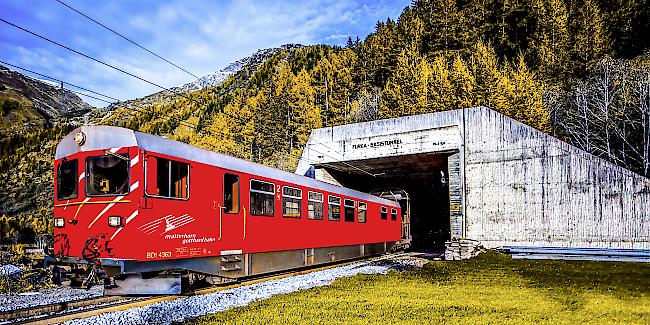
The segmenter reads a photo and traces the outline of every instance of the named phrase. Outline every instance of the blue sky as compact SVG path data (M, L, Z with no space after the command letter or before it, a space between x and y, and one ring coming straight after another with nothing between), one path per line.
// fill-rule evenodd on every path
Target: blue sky
M351 0L331 1L306 0L298 1L205 1L201 0L153 1L95 1L61 0L148 48L196 75L201 76L225 67L228 63L247 56L259 49L279 46L288 43L344 45L349 36L363 38L374 30L376 22L390 17L396 19L410 1L400 0L355 1ZM20 1L0 0L0 17L4 19L166 87L174 86L193 81L193 77L158 59L88 20L53 0ZM161 90L68 51L0 22L0 60L20 66L122 99L136 98ZM84 98L93 105L106 106L101 102Z

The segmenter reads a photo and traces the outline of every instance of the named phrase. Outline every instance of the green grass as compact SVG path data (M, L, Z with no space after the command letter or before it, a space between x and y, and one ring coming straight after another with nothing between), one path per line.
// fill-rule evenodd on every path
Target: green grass
M495 253L485 253L472 260L455 262L431 262L418 271L404 272L392 272L387 275L360 275L336 280L332 285L278 296L194 320L192 324L243 323L278 323L301 324L309 323L348 324L352 323L411 324L461 323L465 324L506 323L539 323L556 324L605 323L650 324L650 265L633 263L552 261L531 261L513 260L508 256Z

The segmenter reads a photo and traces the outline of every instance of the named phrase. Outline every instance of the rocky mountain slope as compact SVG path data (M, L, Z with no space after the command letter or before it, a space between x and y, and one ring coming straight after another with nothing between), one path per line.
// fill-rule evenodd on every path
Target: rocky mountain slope
M18 131L48 126L59 120L82 115L93 108L71 91L57 87L48 82L29 77L0 65L0 130L4 132L11 131Z
M47 219L51 214L53 168L52 163L54 150L59 140L79 122L125 126L156 134L168 134L169 125L174 125L172 133L178 135L194 128L185 126L197 122L198 116L206 106L192 103L185 97L194 97L193 101L204 100L199 93L213 92L231 77L238 76L239 80L244 80L271 56L281 50L300 46L296 45L288 45L284 47L259 50L248 57L235 61L224 68L190 83L173 88L173 92L165 91L156 93L140 98L116 103L106 108L95 109L83 101L72 92L60 89L49 83L28 77L1 67L0 76L0 107L3 118L0 125L0 153L3 157L0 161L0 214L30 216Z
M263 63L266 59L279 50L279 48L260 49L248 57L243 58L231 63L224 68L202 77L192 82L176 87L170 88L171 91L162 91L139 98L115 103L108 106L106 110L109 112L122 108L137 108L145 105L164 104L168 104L181 96L207 88L212 87L217 87L231 76L246 70L256 70L259 65ZM283 48L289 46L285 45Z
M202 77L193 82L191 82L181 86L173 88L174 92L181 93L187 93L197 91L209 87L215 87L221 84L229 77L237 73L246 67L247 65L257 67L267 58L278 50L277 48L271 48L259 50L250 56L243 58L231 63L226 67L211 74Z

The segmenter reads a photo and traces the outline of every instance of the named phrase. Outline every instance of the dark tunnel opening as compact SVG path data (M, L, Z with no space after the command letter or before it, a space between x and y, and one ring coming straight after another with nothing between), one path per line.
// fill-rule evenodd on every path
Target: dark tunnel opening
M329 163L325 166L317 167L325 170L332 178L344 186L368 193L380 189L400 189L407 192L410 200L410 215L412 243L411 248L419 251L438 250L444 247L446 241L450 240L450 207L447 154L430 154L425 154L390 157L340 163ZM405 200L401 200L402 210L406 211Z

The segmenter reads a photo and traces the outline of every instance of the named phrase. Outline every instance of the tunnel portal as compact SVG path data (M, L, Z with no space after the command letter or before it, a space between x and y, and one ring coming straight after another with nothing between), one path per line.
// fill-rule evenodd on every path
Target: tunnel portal
M410 231L412 239L411 248L421 250L437 249L444 246L445 241L450 240L450 211L448 153L426 153L361 160L329 163L323 166L317 165L315 173L323 178L329 178L342 186L368 193L372 193L383 190L400 189L407 193L410 204L406 206L406 200L400 200L404 213L408 213L410 217Z

